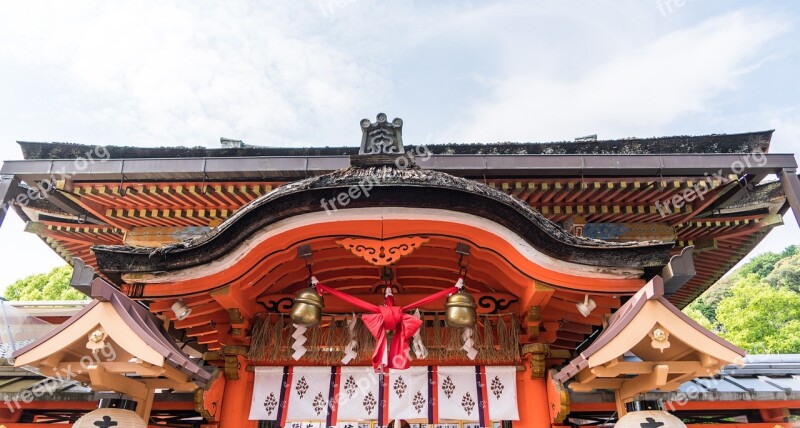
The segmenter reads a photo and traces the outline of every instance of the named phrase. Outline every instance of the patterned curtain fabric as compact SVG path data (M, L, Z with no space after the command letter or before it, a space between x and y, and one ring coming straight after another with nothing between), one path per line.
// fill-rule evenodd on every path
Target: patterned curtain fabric
M280 411L283 406L284 398L282 395L286 389L281 387L288 373L288 367L255 367L255 383L253 397L249 417L250 420L282 420Z
M372 367L365 367L341 367L341 375L339 381L337 419L344 421L371 420L378 420L380 410L379 401L382 392L376 379L376 375Z
M389 370L384 373L375 373L371 367L257 367L250 416L250 420L275 420L281 427L296 422L308 422L324 427L358 427L358 422L376 421L381 427L396 419L402 419L410 422L439 424L454 421L476 422L478 427L491 427L493 422L519 419L516 392L516 367L509 366L420 366L402 370Z
M406 370L390 370L388 376L389 396L388 411L390 420L395 419L417 420L422 419L426 420L430 417L432 417L428 403L430 402L430 392L428 386L428 367L423 366L421 367L412 367Z

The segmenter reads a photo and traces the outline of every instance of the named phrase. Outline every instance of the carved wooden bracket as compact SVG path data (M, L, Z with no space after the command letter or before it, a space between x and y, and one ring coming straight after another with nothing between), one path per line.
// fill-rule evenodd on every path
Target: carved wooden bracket
M536 343L522 345L521 353L524 357L530 354L530 359L529 363L531 368L531 378L544 378L546 374L546 358L550 351L548 344Z
M529 310L528 315L524 319L524 324L527 330L527 335L526 339L529 341L537 340L540 334L541 318L541 306L532 306Z
M216 371L215 376L206 389L199 388L194 391L194 402L195 410L202 415L205 420L215 424L218 412L222 405L224 389L226 380L225 376L220 376L220 372Z
M547 386L548 398L550 409L551 423L558 424L562 423L570 412L570 399L569 392L561 383L552 378L556 374L556 370L550 369L547 375Z
M247 330L250 324L250 319L244 318L238 308L228 309L231 327L228 333L235 342L236 343L242 343L246 341L247 335Z
M376 266L386 266L397 262L400 258L413 252L429 240L428 238L416 236L412 237L405 237L382 240L378 239L358 238L346 238L335 241L353 253L355 255L363 258L369 263Z
M239 380L239 371L243 366L240 361L240 357L246 358L248 353L248 347L244 346L222 346L219 351L219 355L223 358L224 362L223 370L226 380Z

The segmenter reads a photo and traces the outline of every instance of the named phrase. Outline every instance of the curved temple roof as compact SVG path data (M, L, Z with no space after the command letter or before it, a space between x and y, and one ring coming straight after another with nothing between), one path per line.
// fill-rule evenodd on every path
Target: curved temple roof
M136 335L138 341L134 342L132 337L116 337L112 329L108 331L110 339L125 345L136 343L144 343L149 349L139 348L130 353L135 357L139 357L138 352L149 355L153 351L161 357L164 365L180 372L197 385L204 385L211 379L211 374L194 362L176 346L174 342L159 326L159 321L143 307L115 289L102 279L95 277L91 282L91 296L95 299L71 318L34 342L13 353L18 365L29 364L41 362L51 348L47 345L50 340L58 341L61 335L68 342L81 338L74 336L75 332L86 333L79 328L70 328L80 324L93 329L97 322L101 324L111 321L106 317L110 314L122 321L129 331ZM80 259L75 259L75 277L90 278L94 276L91 267L85 266ZM108 311L102 311L101 305L110 305L112 309ZM62 348L52 348L61 353ZM82 320L85 316L88 321ZM141 357L146 362L147 358Z
M673 244L658 241L615 243L573 236L517 198L478 182L431 170L423 170L416 167L400 168L392 166L371 166L367 167L352 167L285 185L251 202L207 235L157 249L126 246L93 246L100 271L112 277L123 273L167 271L188 268L213 261L229 252L258 230L289 217L328 210L321 201L332 201L352 187L360 186L365 196L351 199L346 208L389 207L420 208L436 208L480 216L495 222L513 231L538 250L547 255L565 261L592 266L638 268L663 266L667 261L669 250Z

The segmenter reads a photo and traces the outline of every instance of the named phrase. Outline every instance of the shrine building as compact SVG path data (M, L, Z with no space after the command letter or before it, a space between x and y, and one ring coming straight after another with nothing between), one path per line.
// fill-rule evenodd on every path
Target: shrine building
M587 137L573 142L421 145L402 141L403 120L381 115L361 121L361 144L350 147L275 148L222 139L223 148L147 148L20 142L25 160L4 162L0 175L0 221L13 208L34 234L75 269L70 283L91 301L54 318L55 325L30 340L4 343L0 380L0 426L146 427L539 428L567 426L788 428L800 413L800 359L795 356L750 356L680 312L750 252L774 227L779 229L789 208L800 223L800 188L794 155L768 152L773 131L604 141Z

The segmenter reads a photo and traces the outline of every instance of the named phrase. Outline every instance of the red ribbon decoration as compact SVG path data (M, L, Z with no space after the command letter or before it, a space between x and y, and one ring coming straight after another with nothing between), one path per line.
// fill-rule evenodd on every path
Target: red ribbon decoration
M371 313L362 315L362 320L367 328L376 340L376 347L373 353L372 362L376 372L382 372L385 359L387 368L407 369L409 365L408 357L409 341L421 326L421 320L404 312L421 306L459 291L457 286L453 286L419 300L403 307L394 306L393 299L387 299L387 304L378 306L327 286L321 283L316 283L316 290L321 294L327 293L339 298L352 305ZM387 330L394 331L394 337L386 355L387 347Z

